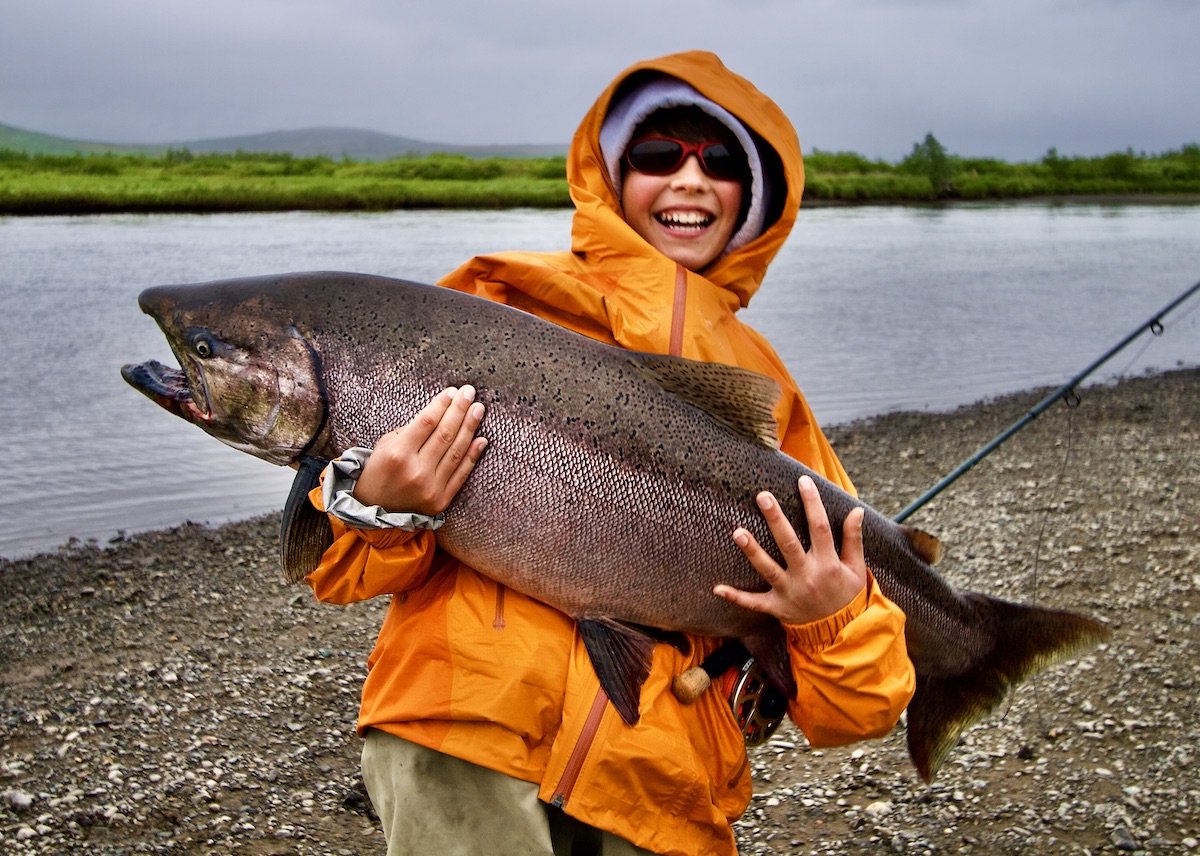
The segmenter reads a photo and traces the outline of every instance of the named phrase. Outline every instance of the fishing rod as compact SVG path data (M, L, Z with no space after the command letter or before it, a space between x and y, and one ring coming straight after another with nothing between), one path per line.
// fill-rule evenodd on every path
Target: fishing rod
M1121 341L1085 369L1033 407L1021 418L960 465L893 518L897 524L905 520L978 463L1008 439L1026 426L1057 401L1073 393L1078 384L1147 330L1157 336L1163 332L1162 318L1200 290L1200 282L1197 282L1148 320L1140 325Z

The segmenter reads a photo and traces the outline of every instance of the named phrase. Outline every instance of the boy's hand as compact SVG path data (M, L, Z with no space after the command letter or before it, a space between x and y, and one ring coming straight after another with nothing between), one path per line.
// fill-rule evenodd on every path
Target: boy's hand
M732 537L755 568L771 586L770 591L758 593L742 591L723 584L714 587L714 594L743 607L770 614L788 624L803 624L830 616L848 604L865 586L867 578L862 536L863 509L857 508L845 518L841 556L836 552L829 520L817 488L810 477L802 476L798 483L811 538L810 548L807 554L775 498L768 492L759 493L757 500L787 566L782 568L758 543L750 532L743 528L736 529Z
M485 413L483 405L474 401L475 389L467 384L459 389L448 388L437 395L407 424L380 438L363 469L353 492L356 499L365 505L377 505L388 511L415 512L432 516L444 511L465 482L484 451L488 440L474 435Z

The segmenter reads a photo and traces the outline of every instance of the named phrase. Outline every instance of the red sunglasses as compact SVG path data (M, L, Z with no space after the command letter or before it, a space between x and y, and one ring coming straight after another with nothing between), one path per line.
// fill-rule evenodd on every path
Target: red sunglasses
M653 136L634 140L626 149L624 160L630 168L645 175L660 176L673 173L682 167L688 157L695 154L703 171L714 179L729 181L742 181L748 172L746 162L740 151L723 142L713 141L690 143L669 137Z

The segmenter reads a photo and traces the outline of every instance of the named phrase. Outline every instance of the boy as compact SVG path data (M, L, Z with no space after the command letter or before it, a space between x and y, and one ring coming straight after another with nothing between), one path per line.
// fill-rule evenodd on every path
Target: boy
M359 719L365 780L389 840L389 853L735 853L731 825L747 806L752 790L743 737L726 698L713 689L686 706L670 692L671 678L702 661L720 642L696 637L687 656L668 645L657 646L637 726L626 726L600 688L572 621L552 608L500 586L437 549L432 531L486 448L487 438L474 436L484 412L468 385L440 393L411 423L381 438L353 481L327 474L324 494L337 538L308 582L322 601L347 602L386 593L394 596L370 662ZM772 102L709 54L692 52L638 64L618 77L589 111L572 142L567 175L576 209L570 252L479 256L445 278L440 284L513 305L605 342L629 348L739 365L777 379L784 391L775 412L783 450L847 489L851 484L771 346L734 317L754 293L795 220L804 181L799 147L790 123ZM786 561L780 568L742 528L730 534L772 587L758 595L718 586L713 593L784 621L798 692L788 711L815 746L845 743L890 731L911 696L914 676L903 645L903 614L882 596L863 562L859 514L848 519L839 557L814 486L804 479L799 487L814 536L806 555L769 493L758 500ZM382 512L399 512L400 528L372 528Z

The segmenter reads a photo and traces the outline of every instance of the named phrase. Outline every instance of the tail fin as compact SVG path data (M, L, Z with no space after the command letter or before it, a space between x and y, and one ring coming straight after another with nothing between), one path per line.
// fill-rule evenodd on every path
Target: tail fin
M981 609L992 612L997 629L996 642L989 656L964 674L952 677L917 676L916 690L907 711L907 736L910 756L922 778L929 783L963 731L981 719L1001 702L1010 688L1050 666L1083 654L1109 638L1111 632L1097 621L1071 612L1018 605L974 593L963 595L979 602Z

